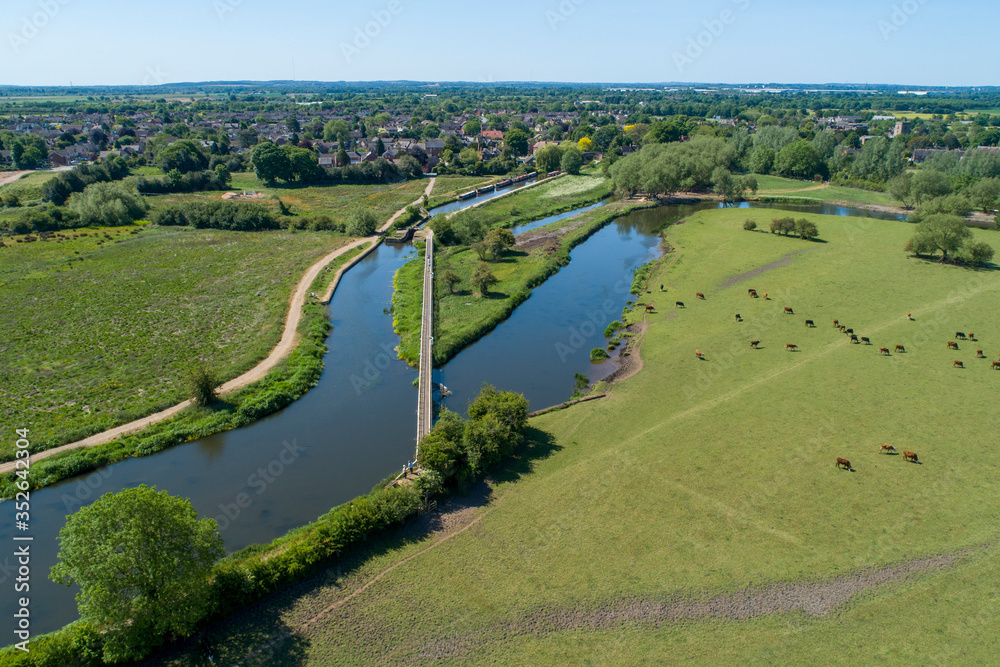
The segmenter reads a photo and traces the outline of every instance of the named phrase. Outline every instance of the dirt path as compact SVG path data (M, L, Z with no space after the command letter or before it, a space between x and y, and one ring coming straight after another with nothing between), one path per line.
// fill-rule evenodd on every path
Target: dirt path
M21 177L34 172L30 171L15 171L13 172L0 172L0 186L6 185L13 182L18 181Z
M809 251L809 249L802 250L787 254L779 260L754 270L733 276L728 279L718 288L720 291L740 282L751 279L769 271L782 267L790 263L794 257L801 254Z
M263 379L271 370L294 350L298 343L297 329L302 316L302 309L309 295L309 288L325 267L340 256L366 243L371 243L373 248L379 239L378 235L356 240L329 253L311 266L300 280L292 294L283 332L278 344L265 359L252 369L220 386L217 390L219 394L225 394ZM57 454L75 449L98 446L170 418L192 405L192 400L187 400L165 410L94 435L79 441L37 453L32 453L32 460L37 461ZM367 253L363 254L339 269L328 292L331 295L345 272ZM15 470L16 461L0 464L0 475ZM405 211L405 207L395 213L379 231L384 231ZM432 177L424 193L429 196L436 179ZM422 201L421 197L414 204Z

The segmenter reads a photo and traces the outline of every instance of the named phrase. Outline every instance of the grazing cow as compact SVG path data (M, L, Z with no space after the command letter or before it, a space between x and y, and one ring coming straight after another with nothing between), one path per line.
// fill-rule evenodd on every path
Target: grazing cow
M784 313L787 314L794 314L793 311L794 310L790 307L784 307Z
M696 295L696 297L703 300L705 299L705 295L703 293L699 292L697 292Z
M697 358L704 360L704 354L699 351L701 350L696 349L695 352Z
M895 347L895 351L901 353L905 353L906 351L904 346L902 345L896 345Z
M948 349L958 350L959 348L958 343L954 341L949 341L947 345Z
M846 330L846 325L842 325L839 327L839 331L843 334Z
M1000 370L1000 361L993 361L991 364L991 369L996 370Z
M953 362L953 367L958 368L963 368L964 370L964 365L962 361L957 360Z
M836 460L836 467L845 469L852 472L852 467L850 461L846 459L838 457Z
M977 350L976 354L976 358L981 358L985 359L986 358L984 354L983 355L983 350L979 349L981 350Z
M848 328L846 329L845 329L844 333L848 335L854 335L854 331L852 328Z
M833 325L836 329L837 328L840 326L839 321L840 320L837 319L833 320Z
M880 447L879 454L883 453L896 452L895 448L890 444L882 444Z
M735 319L737 322L741 322L742 320L742 319L740 314L736 314L735 317Z
M645 312L650 312L655 310L655 305L653 304L649 304L645 306Z
M869 338L867 337L861 337L861 342L865 344L866 345L871 345L871 342Z
M857 336L852 334L850 337L850 343L855 344L860 344L860 342Z
M798 349L798 345L789 343L785 345L785 349L790 351L794 351Z
M968 332L967 337L969 341L974 341L976 340L975 335L974 333L969 333Z
M959 339L965 339L966 337L965 333L961 332L956 332L955 337Z
M757 294L756 290L751 288L752 289L748 289L748 295L753 296Z
M685 308L685 304L683 302L679 301L675 302L675 307L678 308Z
M911 451L905 450L903 452L904 461L907 461L917 463L918 459L917 454Z
M884 354L885 356L889 356L890 352L888 348L886 347L882 347L878 350L880 355Z
M750 346L755 349L757 349L761 341L759 340L754 340L750 342ZM1000 367L1000 362L994 362L997 367Z
M805 326L810 328L815 327L813 320L805 320Z

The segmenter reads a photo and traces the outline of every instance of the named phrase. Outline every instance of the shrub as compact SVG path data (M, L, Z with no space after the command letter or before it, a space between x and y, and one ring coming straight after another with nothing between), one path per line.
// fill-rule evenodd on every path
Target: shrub
M377 219L374 213L367 209L356 209L349 214L346 224L346 231L350 236L361 237L367 237L373 235L376 231L378 226Z
M190 226L198 228L209 228L239 231L258 231L280 229L281 225L276 216L260 204L221 202L213 202L178 204L155 211L151 219L155 224L163 226Z
M148 209L147 203L136 191L119 183L97 183L88 186L83 192L72 195L69 205L72 210L79 214L83 225L121 226L129 224L143 217Z
M754 220L747 219L743 225L743 229L749 231L755 231L757 228L757 224Z
M611 357L604 348L593 348L590 354L590 358L592 362L596 362L603 361Z
M190 380L192 398L195 403L200 406L208 406L215 402L217 398L216 392L217 380L204 366L199 365L192 373Z

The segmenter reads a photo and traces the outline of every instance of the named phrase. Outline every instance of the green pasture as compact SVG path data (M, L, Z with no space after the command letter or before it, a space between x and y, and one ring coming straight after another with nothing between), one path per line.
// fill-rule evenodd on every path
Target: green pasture
M74 230L57 237L27 243L26 237L6 237L0 252L0 350L0 422L31 429L33 443L41 449L62 444L154 412L187 399L187 376L194 365L201 362L223 380L238 376L266 356L280 338L291 292L309 264L349 240L340 234L302 232L250 233L142 226ZM0 447L0 459L9 458L13 440Z
M374 546L369 554L217 630L235 657L262 645L269 636L317 617L309 631L261 653L254 664L539 664L822 664L854 662L984 664L1000 650L994 629L1000 621L996 549L1000 516L1000 460L996 455L998 372L989 367L1000 354L1000 270L975 271L909 258L901 249L914 228L906 223L811 215L822 240L811 242L741 229L748 216L764 228L775 211L702 211L666 232L674 253L648 281L668 291L641 294L639 304L654 303L641 348L644 370L615 388L612 397L534 418L525 457L497 475L490 502L447 530L459 529L474 515L479 523L428 551L435 538L396 537ZM738 620L658 621L655 612L620 624L601 612L726 594L789 582L813 582L927 556L966 553L949 567L911 575L866 591L821 617L797 611ZM876 453L881 442L919 453L919 465ZM837 318L874 345L853 345L831 325ZM945 347L957 331L976 333L977 340L951 352ZM377 582L339 608L330 607L393 565ZM836 457L850 458L854 472L836 469ZM877 350L899 344L908 351L884 356ZM993 232L975 230L976 237L1000 245ZM770 298L749 299L749 287Z

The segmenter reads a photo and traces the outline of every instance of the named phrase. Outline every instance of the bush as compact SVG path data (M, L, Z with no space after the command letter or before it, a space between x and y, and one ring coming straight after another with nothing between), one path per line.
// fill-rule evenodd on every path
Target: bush
M83 192L72 195L69 205L72 210L79 214L83 226L97 225L106 226L121 226L129 224L143 217L148 209L146 201L134 190L119 183L97 183L88 186Z
M266 208L258 204L248 203L236 203L217 201L173 205L154 212L151 219L156 224L162 226L191 226L197 228L208 228L238 231L256 231L280 229L282 226L276 216Z
M604 333L605 338L612 338L617 330L625 329L625 325L620 320L616 320L609 324Z
M365 209L356 209L349 214L346 224L346 231L350 236L361 237L367 237L373 235L379 226L375 215L371 210Z
M592 362L596 362L603 361L611 357L604 348L595 348L591 350L590 359Z
M214 375L207 370L203 366L199 365L192 374L190 380L192 398L196 405L203 406L207 406L212 404L217 400L216 389L218 382Z
M754 220L747 219L743 225L743 229L749 231L755 231L757 228L757 224Z
M176 177L152 178L139 177L135 178L135 186L138 192L145 194L160 194L205 191L216 191L228 189L228 171L224 165L219 165L223 170L209 171L199 171L183 174L179 171L172 172Z
M777 233L787 235L794 232L796 229L796 221L790 217L783 218L779 218L773 219L770 225L770 233Z

